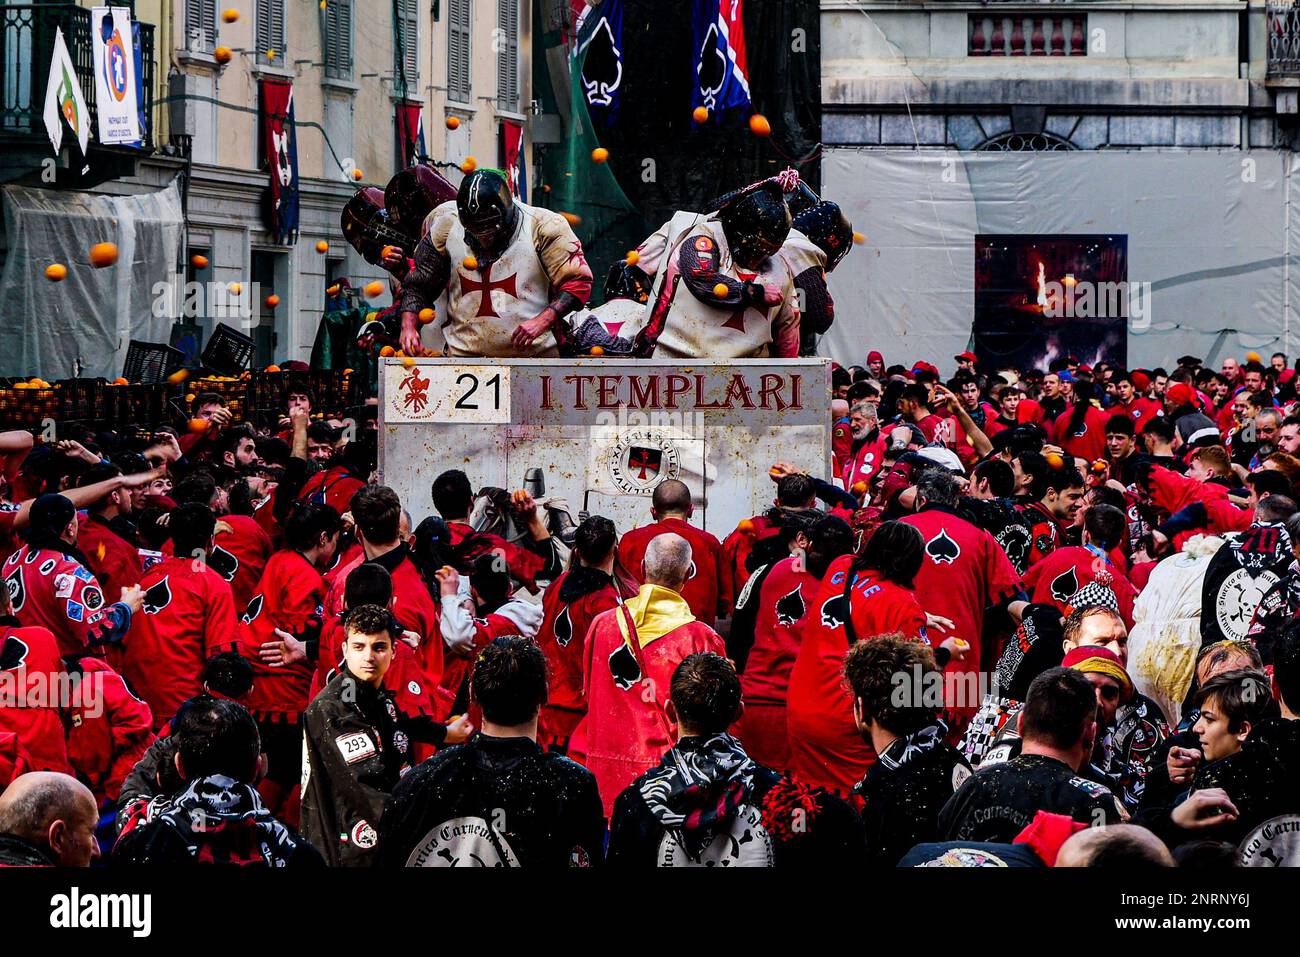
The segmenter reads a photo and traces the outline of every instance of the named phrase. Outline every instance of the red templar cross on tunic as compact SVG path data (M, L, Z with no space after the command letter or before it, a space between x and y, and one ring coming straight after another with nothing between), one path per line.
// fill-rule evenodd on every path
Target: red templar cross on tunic
M476 291L480 291L480 301L476 317L486 317L501 318L493 308L491 294L495 288L514 298L518 298L516 287L516 273L497 281L491 281L490 274L492 267L490 263L483 272L485 276L483 281L474 279L464 272L460 272L462 294L467 295Z
M727 328L734 329L743 333L746 331L745 327L744 318L747 307L743 307L731 315L727 321L723 324L723 328ZM737 274L742 282L747 282L751 281L756 277L757 273L747 273L737 269Z

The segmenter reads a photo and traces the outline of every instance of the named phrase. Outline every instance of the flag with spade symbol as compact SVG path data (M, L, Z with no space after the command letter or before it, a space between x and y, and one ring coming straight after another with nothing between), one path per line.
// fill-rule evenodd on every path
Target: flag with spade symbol
M588 111L594 121L605 126L613 125L618 115L623 76L623 0L605 0L596 7L589 7L584 12L579 28L579 49L582 61L580 80Z
M692 96L692 107L704 106L712 114L735 107L746 107L751 103L750 96L743 22L743 0L693 0L692 25L695 79Z

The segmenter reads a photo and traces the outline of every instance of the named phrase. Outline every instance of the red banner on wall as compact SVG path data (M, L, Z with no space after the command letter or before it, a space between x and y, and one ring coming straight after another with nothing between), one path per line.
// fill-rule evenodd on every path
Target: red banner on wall
M398 144L397 155L400 165L406 167L416 165L427 156L422 117L422 103L408 101L402 101L397 104L395 124Z
M527 202L526 169L523 147L523 129L521 124L510 121L502 121L499 130L499 148L501 169L507 173L511 187L517 199L522 202Z
M270 174L270 181L265 208L265 223L277 243L290 244L296 241L299 222L299 186L292 86L289 81L276 78L265 78L260 81L260 92L263 158Z

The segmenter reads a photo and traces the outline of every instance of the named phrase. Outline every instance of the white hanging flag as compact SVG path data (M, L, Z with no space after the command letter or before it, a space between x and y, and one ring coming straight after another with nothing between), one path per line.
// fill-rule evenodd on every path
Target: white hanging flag
M44 121L56 155L61 149L63 130L61 119L65 120L76 136L83 156L87 151L90 121L89 114L77 76L61 30L57 27L49 74L44 110Z
M95 7L90 15L96 84L99 136L101 143L126 144L141 140L130 10L124 7Z

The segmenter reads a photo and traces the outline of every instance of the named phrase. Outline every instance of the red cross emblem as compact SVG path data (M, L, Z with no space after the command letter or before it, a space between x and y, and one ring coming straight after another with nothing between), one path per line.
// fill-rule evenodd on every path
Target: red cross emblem
M747 307L744 307L731 315L725 323L723 323L723 328L728 328L736 330L742 333L746 332L744 318ZM752 281L757 275L757 273L747 273L737 269L738 278L745 282Z
M462 296L476 291L480 292L480 300L476 317L487 317L500 318L499 314L494 310L491 299L491 292L497 288L513 298L518 298L516 288L516 274L512 274L498 281L491 281L490 274L492 267L490 263L484 271L485 277L483 281L476 280L464 272L460 273Z
M662 462L662 452L656 449L641 447L633 447L630 451L628 461L628 468L638 470L638 479L644 481L652 475L659 472Z

